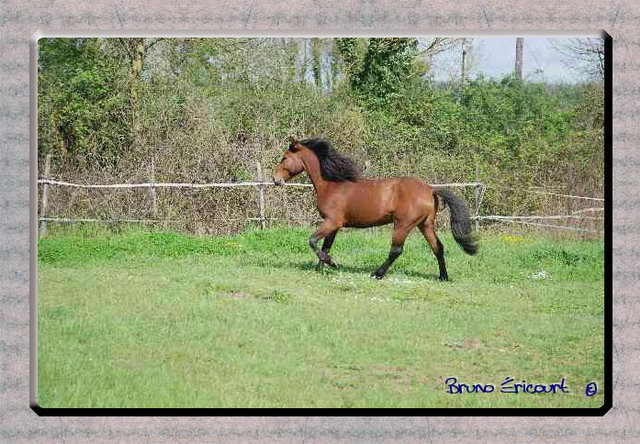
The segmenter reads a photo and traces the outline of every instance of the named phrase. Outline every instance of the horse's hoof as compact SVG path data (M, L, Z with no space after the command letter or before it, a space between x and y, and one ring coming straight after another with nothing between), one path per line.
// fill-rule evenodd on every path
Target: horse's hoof
M328 265L333 268L337 268L338 267L338 263L331 257L325 252L319 252L318 257L320 262L321 262Z
M317 272L321 272L322 271L324 267L324 263L323 261L319 261L315 268Z
M438 279L440 280L438 281L444 282L448 281L448 276L446 275L440 275Z
M379 280L383 278L385 276L382 274L380 274L376 272L373 273L369 276L373 279Z

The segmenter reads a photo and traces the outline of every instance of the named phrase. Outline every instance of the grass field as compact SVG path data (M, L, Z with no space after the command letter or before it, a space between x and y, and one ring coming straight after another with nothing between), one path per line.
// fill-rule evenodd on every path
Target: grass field
M195 237L172 233L125 230L116 234L92 229L60 232L38 242L38 403L44 407L600 407L603 403L603 361L604 254L602 241L558 240L532 235L482 234L478 256L465 256L448 233L442 233L451 283L437 281L437 262L417 232L409 237L404 252L383 281L370 280L369 275L387 256L390 239L388 231L348 231L338 234L332 253L342 268L316 273L314 258L306 242L312 230L285 228L250 232L234 237ZM533 383L551 384L565 378L569 394L500 394L500 383L508 376ZM449 395L444 380L450 376L467 383L495 384L495 393ZM585 384L595 380L601 390L593 397L585 397Z

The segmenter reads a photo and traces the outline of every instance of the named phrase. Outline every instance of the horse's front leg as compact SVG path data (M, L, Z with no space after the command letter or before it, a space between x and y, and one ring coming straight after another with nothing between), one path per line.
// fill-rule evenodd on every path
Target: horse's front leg
M322 246L321 253L323 252L328 255L337 234L339 230L335 230L324 238L323 244ZM316 271L321 271L325 265L325 261L320 259L316 267ZM329 262L332 263L334 268L337 268L337 263L329 256Z
M325 263L332 267L337 268L337 263L332 259L328 253L328 249L330 248L336 233L341 228L341 224L337 223L336 221L325 219L316 233L310 237L309 242L310 246L316 254L320 262ZM321 251L318 247L318 241L325 238L325 243ZM331 237L330 242L326 244L330 237Z

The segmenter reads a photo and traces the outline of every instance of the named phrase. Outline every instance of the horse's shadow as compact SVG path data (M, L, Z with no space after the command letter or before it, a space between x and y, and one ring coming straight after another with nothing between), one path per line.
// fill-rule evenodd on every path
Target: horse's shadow
M375 267L367 267L363 265L348 265L340 264L337 269L329 269L328 265L323 268L328 271L327 275L335 275L344 272L359 274L364 274L368 276L375 271ZM409 270L398 270L394 273L391 269L386 276L399 276L410 277L428 280L438 280L439 275L435 273L422 273ZM290 267L299 269L303 271L316 271L317 261L313 262L291 262L284 264L278 264L282 268L288 268ZM319 274L324 273L322 270Z

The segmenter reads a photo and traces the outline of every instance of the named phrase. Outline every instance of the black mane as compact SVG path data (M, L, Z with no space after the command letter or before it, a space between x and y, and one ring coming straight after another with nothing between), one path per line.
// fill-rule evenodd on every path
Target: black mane
M321 137L299 141L299 143L313 151L318 158L320 163L321 175L326 180L336 182L341 182L350 181L354 182L358 180L360 176L359 170L355 163L349 158L340 153L333 148L330 142Z

